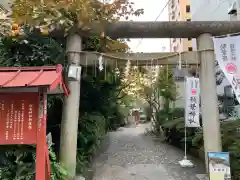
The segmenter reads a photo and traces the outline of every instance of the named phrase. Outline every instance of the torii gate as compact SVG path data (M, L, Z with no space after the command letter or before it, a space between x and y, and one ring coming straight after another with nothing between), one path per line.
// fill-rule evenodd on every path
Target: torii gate
M216 21L200 22L202 21L190 22L181 21L175 22L126 22L118 22L106 24L92 24L89 29L88 33L100 33L99 29L104 31L106 36L109 36L113 38L197 38L197 45L198 51L185 53L183 57L189 59L189 63L195 64L200 61L200 72L201 94L202 111L204 139L204 144L205 152L219 152L222 150L218 106L215 78L215 58L214 54L212 36L216 36L236 33L240 32L240 21ZM75 176L77 140L77 128L79 113L78 109L79 105L80 89L80 80L75 81L69 81L68 86L71 92L68 98L65 99L64 113L62 121L61 137L61 144L60 161L66 166L69 171L70 175ZM81 58L81 34L77 27L75 31L68 35L67 49L70 65L74 64L80 66L85 64L85 60ZM154 64L177 64L178 54L172 54L172 58L163 58L155 62ZM135 63L138 60L138 64L141 63L147 66L147 62L143 60L142 62L138 59L130 59ZM206 157L206 167L208 166L207 159ZM89 60L88 65L92 64ZM161 56L167 55L163 53ZM120 56L116 54L113 56Z

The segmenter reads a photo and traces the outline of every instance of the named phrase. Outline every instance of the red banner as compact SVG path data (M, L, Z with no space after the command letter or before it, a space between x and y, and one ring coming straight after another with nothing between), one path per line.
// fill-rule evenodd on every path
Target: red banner
M22 93L1 93L0 96L0 144L37 144L37 126L38 118L39 98L39 94L34 92L29 94L29 92L25 93L21 92Z

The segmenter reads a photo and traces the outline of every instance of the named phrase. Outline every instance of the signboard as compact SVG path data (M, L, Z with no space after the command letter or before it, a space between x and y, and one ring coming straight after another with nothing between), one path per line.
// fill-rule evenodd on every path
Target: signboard
M220 68L231 85L238 101L240 104L240 60L237 52L239 52L240 48L240 36L228 36L226 37L215 38L213 39L214 43L214 50L216 55L216 59L218 62Z
M200 93L200 87L199 78L191 77L186 77L185 92L186 90L185 103L185 126L188 127L200 127L199 115L199 111L200 97L199 99Z
M37 144L37 130L38 114L38 110L39 104L38 106L39 98L38 93L19 93L1 93L0 96L0 144Z
M208 164L209 170L209 179L212 180L231 180L230 163L229 153L227 152L208 152L208 160L209 166Z

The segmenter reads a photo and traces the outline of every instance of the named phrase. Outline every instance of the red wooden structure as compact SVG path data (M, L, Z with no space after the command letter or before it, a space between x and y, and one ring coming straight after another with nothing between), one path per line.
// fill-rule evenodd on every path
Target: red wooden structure
M139 124L140 118L140 112L138 110L134 110L132 114L133 115L135 119L135 123L138 124Z
M64 84L62 76L62 68L61 64L56 66L30 67L18 67L0 68L0 145L13 144L36 144L36 180L50 180L50 167L48 150L48 146L46 140L47 93L65 93L67 96L69 92Z

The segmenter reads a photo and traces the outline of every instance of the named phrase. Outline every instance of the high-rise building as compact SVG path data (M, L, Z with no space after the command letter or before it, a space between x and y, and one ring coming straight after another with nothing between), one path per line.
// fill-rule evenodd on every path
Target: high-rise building
M198 1L194 0L190 0L191 11L192 21L231 21L240 20L240 0L204 0ZM196 50L196 39L193 39L192 42L193 50Z
M195 21L210 21L239 20L238 14L240 13L238 11L240 7L240 0L204 0L198 1L194 0L190 0L191 10L192 20Z
M168 7L169 17L169 21L191 21L191 13L190 0L170 0ZM170 40L170 51L175 52L192 51L192 44L191 39L186 39L182 38L178 39L177 38L173 38L171 39Z

